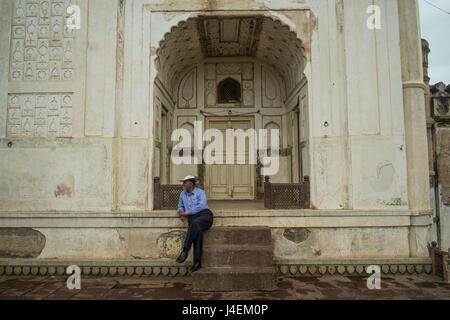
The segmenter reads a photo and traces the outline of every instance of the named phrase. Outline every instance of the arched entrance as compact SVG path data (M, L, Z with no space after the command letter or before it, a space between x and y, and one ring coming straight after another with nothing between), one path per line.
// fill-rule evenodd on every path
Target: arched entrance
M288 183L302 182L308 166L307 97L307 82L303 72L306 64L305 51L295 33L280 21L264 15L197 15L177 24L163 37L156 52L155 64L157 71L154 94L157 142L155 146L155 176L164 177L160 183L175 184L187 174L197 175L209 198L219 200L256 199L263 194L264 178L261 172L262 163L205 164L205 161L195 163L195 156L207 143L192 150L193 162L189 164L174 164L163 153L170 152L177 143L171 142L172 131L180 128L187 129L193 142L196 134L201 134L207 129L214 129L224 133L228 129L256 130L265 129L269 132L279 130L279 169L271 177L271 182ZM249 140L247 138L244 159L249 160ZM163 100L171 100L173 108L168 108ZM238 157L236 140L233 156ZM274 142L268 139L269 149ZM197 128L196 124L201 123L201 129ZM224 151L227 144L223 141Z

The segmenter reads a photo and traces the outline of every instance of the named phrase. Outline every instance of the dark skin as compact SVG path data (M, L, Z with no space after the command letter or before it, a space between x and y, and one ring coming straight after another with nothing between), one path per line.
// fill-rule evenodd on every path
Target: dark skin
M190 193L194 190L195 186L193 182L189 180L185 180L187 181L183 181L182 185L183 189L184 189L189 193ZM179 212L182 222L185 222L186 214L187 213L183 210L182 210Z

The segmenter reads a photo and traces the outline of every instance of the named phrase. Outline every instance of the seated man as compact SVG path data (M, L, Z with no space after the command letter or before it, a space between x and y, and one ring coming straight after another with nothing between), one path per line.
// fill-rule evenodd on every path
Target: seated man
M208 206L205 192L201 189L195 187L196 181L195 177L191 176L187 176L182 180L184 189L181 193L179 198L178 211L182 221L184 222L186 215L188 218L188 229L183 250L176 260L179 263L184 262L187 257L189 251L192 244L194 245L194 264L191 269L191 273L197 271L201 266L202 247L203 239L203 231L207 230L213 225L213 213L210 211Z

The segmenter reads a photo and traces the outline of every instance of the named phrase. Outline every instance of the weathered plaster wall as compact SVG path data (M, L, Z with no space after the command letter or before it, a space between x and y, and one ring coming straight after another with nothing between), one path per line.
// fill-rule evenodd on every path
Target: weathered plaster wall
M40 20L20 15L14 6L24 2L8 0L1 3L3 13L1 19L0 71L10 77L0 79L0 134L4 154L12 160L2 162L2 176L8 177L9 185L1 184L7 195L15 194L16 210L31 207L21 187L23 183L12 176L35 180L33 197L41 197L41 192L51 195L64 180L47 184L50 171L67 178L77 188L70 199L42 199L37 202L39 210L148 210L152 208L152 180L156 166L154 136L156 124L155 98L159 95L154 85L156 49L164 35L174 26L208 8L211 15L220 12L250 14L263 14L280 20L299 36L305 45L307 92L300 92L308 129L305 154L310 158L304 164L310 176L312 206L319 209L368 209L373 208L400 209L409 207L408 185L415 185L412 178L407 179L405 128L403 107L401 57L408 60L408 55L401 55L401 32L397 1L377 0L382 10L382 30L368 30L366 8L374 1L364 0L267 1L234 1L220 2L188 1L170 2L145 0L123 1L72 1L82 8L82 28L72 35L65 33L48 35L51 46L60 47L61 54L50 52L42 57L24 52L16 55L15 51L26 47L26 36L36 43L36 50L44 37L27 27L24 34L14 32L21 26L28 27L33 22L44 25ZM54 145L59 156L71 159L66 161L54 160L40 147ZM43 132L29 126L58 121L58 129ZM35 80L47 65L49 80ZM50 11L50 21L62 21L60 12ZM43 163L42 173L26 162ZM4 201L2 210L12 210L12 202ZM84 199L90 189L96 190L88 201ZM14 104L16 94L22 104ZM70 47L73 54L62 54ZM410 163L414 163L415 154L411 153ZM407 14L417 15L413 7ZM416 32L404 40L415 39ZM21 109L17 118L12 111ZM52 161L56 161L57 167L48 166ZM428 208L424 202L417 209ZM101 157L98 148L106 150ZM67 139L54 140L58 135ZM97 184L91 189L91 179ZM40 139L34 137L39 134L45 135ZM18 149L23 145L31 148ZM11 140L12 148L6 146Z
M0 211L34 210L38 211L69 210L74 211L91 210L110 211L113 205L113 140L104 137L114 137L115 79L115 26L117 7L110 2L77 0L70 2L79 6L81 10L81 29L71 31L65 27L67 1L44 4L21 0L1 1L0 73L7 76L1 77L0 114L0 146L1 160L0 171Z
M350 194L354 208L383 207L408 207L407 193L405 139L404 132L402 102L401 71L399 63L400 59L399 34L397 6L395 1L378 1L381 8L382 26L380 30L370 30L364 26L366 18L358 14L370 5L372 1L344 1L344 28L346 52L347 95L346 99L348 107L348 128L351 171Z
M170 211L145 213L119 213L109 214L87 213L74 214L70 213L34 213L0 214L0 223L3 227L0 231L0 238L9 243L0 247L0 258L23 257L30 257L38 259L79 259L166 260L175 258L181 249L187 226ZM288 210L268 210L263 212L243 211L238 213L228 210L216 210L213 227L226 226L242 226L255 225L271 227L274 246L274 255L277 260L288 260L303 259L313 261L358 258L362 259L424 257L428 255L415 255L411 252L408 240L411 226L422 228L430 222L426 219L413 217L409 211L344 211L308 210L300 212ZM426 241L419 241L420 250L426 250Z
M273 235L275 247L274 252L274 256L278 259L329 259L352 258L390 258L395 257L400 258L409 257L408 234L408 228L403 228L394 227L392 228L301 228L279 229L273 230Z
M53 140L29 139L13 139L1 140L0 147L0 156L2 160L0 164L0 211L19 211L23 210L44 211L53 211L57 210L70 211L109 211L112 203L112 194L111 141L106 139L81 139L76 138L68 140L60 139Z
M55 258L66 259L153 259L176 258L182 249L186 231L182 229L149 228L137 229L64 229L40 229L36 229L45 236L46 244L38 258L47 259ZM273 229L274 255L277 259L319 259L362 258L402 258L409 257L408 234L408 228L303 228L310 233L303 241L286 238L286 232L291 228L281 229Z
M0 74L0 96L0 211L4 211L0 221L0 245L0 257L99 259L173 259L180 250L184 227L172 211L157 215L134 212L152 210L152 178L157 172L161 160L154 155L164 147L160 138L162 105L174 113L175 103L163 86L154 85L156 51L165 34L180 22L199 14L262 14L281 21L297 34L305 48L307 84L286 95L286 106L291 107L300 99L301 143L303 174L310 175L313 212L250 212L236 217L229 213L217 220L219 225L270 225L273 230L276 257L283 259L309 259L427 257L426 238L430 222L428 197L428 168L423 168L422 148L426 133L416 124L421 122L420 88L421 74L416 72L415 39L420 47L417 26L417 7L408 5L410 0L376 0L382 9L382 30L366 29L366 8L373 0L231 1L73 0L81 9L81 29L71 32L61 29L65 9L52 7L44 13L27 5L25 0L0 1ZM444 205L441 211L442 224L448 225L448 211ZM118 213L107 214L112 210L133 212L122 216ZM289 141L286 130L282 140ZM411 146L407 159L406 145ZM182 173L173 171L172 178Z

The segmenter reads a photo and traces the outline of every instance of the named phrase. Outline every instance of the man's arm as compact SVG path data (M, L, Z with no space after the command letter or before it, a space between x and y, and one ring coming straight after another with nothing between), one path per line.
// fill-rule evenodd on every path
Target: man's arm
M177 212L178 212L179 215L180 211L186 211L182 200L182 192L179 197L178 208Z

